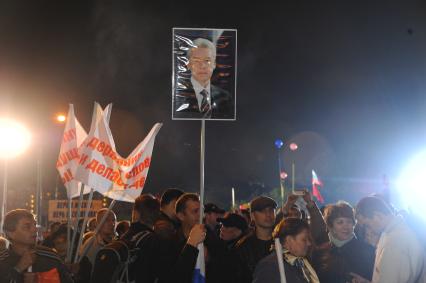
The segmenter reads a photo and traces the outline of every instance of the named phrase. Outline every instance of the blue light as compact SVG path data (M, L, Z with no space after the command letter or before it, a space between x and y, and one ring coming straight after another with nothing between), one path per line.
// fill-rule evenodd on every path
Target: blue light
M275 145L277 149L280 149L284 144L282 140L281 139L277 139L275 142Z

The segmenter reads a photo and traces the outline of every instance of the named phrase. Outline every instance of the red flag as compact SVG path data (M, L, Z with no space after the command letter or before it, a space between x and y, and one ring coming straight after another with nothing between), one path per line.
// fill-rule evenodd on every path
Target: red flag
M319 180L314 170L312 170L312 192L313 196L315 196L320 203L324 203L324 200L320 192L318 187L323 187L323 183Z

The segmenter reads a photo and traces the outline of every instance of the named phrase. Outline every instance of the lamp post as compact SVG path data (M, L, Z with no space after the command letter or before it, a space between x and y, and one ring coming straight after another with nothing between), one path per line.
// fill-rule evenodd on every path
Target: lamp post
M60 124L64 124L66 120L66 116L63 114L57 114L56 117L56 123ZM55 200L59 199L58 198L58 194L59 178L59 173L58 171L56 175L55 188Z
M295 162L293 157L292 166L292 191L294 194L295 190ZM295 143L291 143L289 146L290 150L293 152L294 152L298 149L298 145Z
M7 210L7 188L8 166L8 160L16 157L24 152L28 147L30 143L31 137L29 131L21 124L13 120L6 118L0 118L0 136L2 137L0 140L0 157L3 161L3 186L2 201L1 214L0 233L3 234L3 227L5 214Z
M281 139L277 139L274 144L277 149L278 154L278 158L279 176L279 181L281 194L281 198L282 206L284 205L284 200L285 180L286 176L285 172L282 171L281 156L280 151L284 143Z

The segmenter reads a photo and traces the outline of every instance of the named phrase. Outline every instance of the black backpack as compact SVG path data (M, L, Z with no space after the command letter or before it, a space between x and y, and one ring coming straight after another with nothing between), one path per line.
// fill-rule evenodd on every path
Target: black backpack
M100 249L97 253L92 274L92 283L128 283L135 282L132 275L133 263L138 259L139 251L142 249L145 242L153 233L149 231L143 231L134 235L129 241L121 239L114 241Z

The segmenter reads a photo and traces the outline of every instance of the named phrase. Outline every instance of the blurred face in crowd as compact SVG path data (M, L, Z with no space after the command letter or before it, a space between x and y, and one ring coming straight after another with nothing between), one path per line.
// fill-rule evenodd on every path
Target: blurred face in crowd
M241 230L235 227L226 227L222 225L221 229L220 230L220 238L225 241L231 241L236 239L241 236L242 232Z
M88 228L89 231L95 231L96 227L96 219L94 218L92 218L89 223Z
M369 229L372 233L377 234L381 234L384 228L384 220L381 214L376 212L375 212L372 217L367 217L362 215L358 215L356 216L358 224L363 226L367 229Z
M183 225L189 228L192 228L195 224L199 223L200 213L200 202L191 200L188 200L185 205L185 209L183 212L179 212L177 215L182 224Z
M297 208L295 207L291 207L288 212L288 214L287 218L296 218L301 219L302 217L301 211Z
M178 198L174 199L166 206L170 208L169 210L168 208L168 210L171 215L170 215L172 219L177 219L175 211L176 201L177 203L177 199Z
M205 214L205 222L207 225L216 226L218 224L217 219L218 218L222 217L223 214L221 214L214 212L210 212Z
M61 234L63 235L60 235L54 239L53 240L53 246L54 248L57 252L60 257L64 259L66 257L67 253L67 235L65 234Z
M354 230L354 226L355 224L351 218L343 217L339 217L335 219L334 218L332 225L332 227L330 227L330 231L333 235L333 236L339 240L344 241L349 239L352 237Z
M302 257L306 256L308 252L311 245L311 241L309 231L306 229L303 230L298 234L294 236L287 236L284 243L284 247L293 255L298 257Z
M215 67L215 63L212 52L209 48L203 47L199 47L197 48L193 48L191 52L191 57L189 58L189 62L188 66L194 79L198 81L201 85L205 86L209 82Z
M115 232L116 218L115 214L113 212L109 212L107 217L105 221L100 230L100 234L106 236L113 236ZM103 216L106 212L99 214L98 219L99 223L101 221Z
M36 222L33 218L25 217L20 219L17 223L16 228L13 232L7 230L7 234L9 238L12 242L14 244L25 245L30 246L35 245L37 237L37 233Z
M271 207L267 207L260 211L255 211L251 213L252 220L253 220L256 226L256 227L267 228L265 229L273 228L275 223L275 209Z

